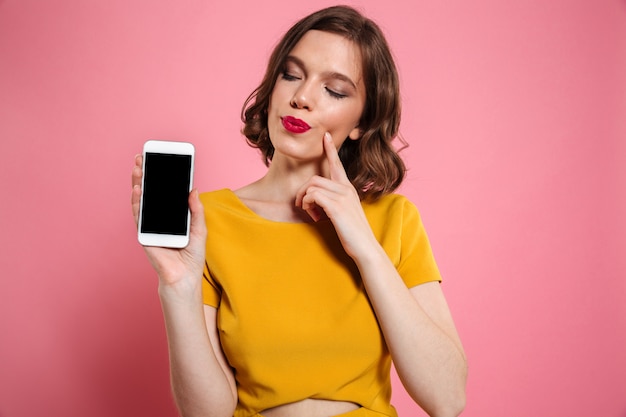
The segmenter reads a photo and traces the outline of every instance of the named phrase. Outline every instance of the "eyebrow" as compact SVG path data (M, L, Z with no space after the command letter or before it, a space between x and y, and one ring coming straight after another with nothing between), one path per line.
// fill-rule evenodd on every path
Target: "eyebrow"
M337 72L326 72L322 75L342 81L348 83L356 92L357 88L355 82L351 78L344 74ZM302 60L297 57L290 55L286 57L285 63L292 62L300 67L306 71L306 65Z

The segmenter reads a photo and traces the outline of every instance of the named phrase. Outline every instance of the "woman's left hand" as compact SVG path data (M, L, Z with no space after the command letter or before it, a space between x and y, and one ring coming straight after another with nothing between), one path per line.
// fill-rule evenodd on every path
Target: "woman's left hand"
M323 140L323 146L329 170L329 178L315 175L301 187L296 195L296 206L304 209L315 222L322 219L321 208L332 222L343 246L348 255L355 259L361 255L367 254L372 245L377 243L361 205L359 195L347 176L330 133L325 133Z

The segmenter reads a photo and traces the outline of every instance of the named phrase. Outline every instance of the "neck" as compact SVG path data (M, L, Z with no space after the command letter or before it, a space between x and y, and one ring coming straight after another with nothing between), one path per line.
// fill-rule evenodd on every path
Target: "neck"
M316 175L328 176L326 172L327 170L325 160L311 162L306 164L296 163L290 163L289 161L273 160L266 174L257 183L272 194L267 196L274 201L287 201L292 202L295 198L297 192L310 178Z
M249 208L260 216L271 220L287 222L308 222L312 221L311 217L304 211L295 206L295 197L300 188L314 175L318 175L323 173L319 162L315 164L302 164L292 165L273 161L265 176L255 182L235 191L235 193Z

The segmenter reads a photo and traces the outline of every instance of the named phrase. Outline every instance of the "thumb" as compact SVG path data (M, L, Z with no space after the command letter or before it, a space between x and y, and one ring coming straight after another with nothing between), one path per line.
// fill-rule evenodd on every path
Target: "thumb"
M191 215L191 234L198 234L202 236L206 235L206 225L204 215L204 208L202 203L199 197L199 192L197 189L193 189L189 196L188 202Z

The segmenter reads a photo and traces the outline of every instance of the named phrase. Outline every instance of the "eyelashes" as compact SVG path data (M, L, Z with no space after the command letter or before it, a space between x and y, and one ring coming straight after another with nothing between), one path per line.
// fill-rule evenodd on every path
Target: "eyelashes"
M325 89L331 97L333 97L337 99L342 99L346 97L347 97L347 95L339 93L327 87L325 87Z
M286 70L281 72L281 78L287 81L295 81L300 79L300 78L296 76L291 74L287 71Z
M294 81L301 80L302 78L296 75L289 73L289 71L285 70L281 72L281 78L286 81ZM342 99L347 97L347 95L336 91L326 86L324 88L327 93L333 98L338 99Z

